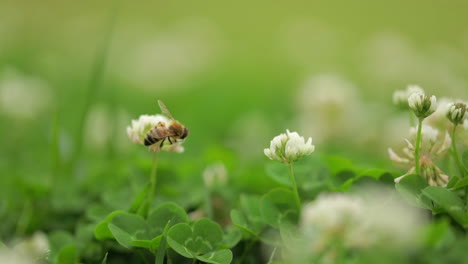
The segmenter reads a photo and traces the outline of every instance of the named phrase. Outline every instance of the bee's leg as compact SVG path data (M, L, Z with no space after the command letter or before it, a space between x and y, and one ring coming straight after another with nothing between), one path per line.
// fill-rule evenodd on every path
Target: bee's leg
M166 139L165 137L161 142L160 144L160 148L162 148L164 143Z
M170 137L166 138L169 140L170 144L173 144L173 142L172 142Z

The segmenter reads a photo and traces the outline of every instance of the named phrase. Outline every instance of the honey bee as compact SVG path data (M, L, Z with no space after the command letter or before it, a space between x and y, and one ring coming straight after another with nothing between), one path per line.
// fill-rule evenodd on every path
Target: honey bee
M171 119L169 123L165 124L164 122L160 122L148 132L144 140L144 146L150 146L158 143L157 150L161 148L166 140L171 144L182 141L188 136L189 130L183 125L179 122L175 120L173 116L166 106L162 101L158 100L159 106L163 114Z

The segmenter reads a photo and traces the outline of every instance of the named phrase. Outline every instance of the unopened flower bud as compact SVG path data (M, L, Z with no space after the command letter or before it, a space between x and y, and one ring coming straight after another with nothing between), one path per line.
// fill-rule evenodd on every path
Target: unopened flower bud
M437 108L437 104L436 97L434 96L430 96L430 97L422 93L412 93L408 99L408 103L410 108L414 111L415 115L419 118L425 118L434 113Z
M446 115L449 120L455 125L463 124L467 117L468 117L467 110L468 110L466 104L462 102L457 102L459 103L454 103L449 106L448 110Z

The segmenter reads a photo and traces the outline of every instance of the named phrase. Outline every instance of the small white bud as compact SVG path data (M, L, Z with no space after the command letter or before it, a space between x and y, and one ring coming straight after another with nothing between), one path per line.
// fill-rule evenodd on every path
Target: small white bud
M466 104L462 102L457 102L459 103L453 103L449 105L446 115L449 120L455 125L463 124L466 119L468 116L467 112L468 110Z
M214 185L222 185L226 184L228 176L227 175L227 171L225 166L221 163L217 163L210 166L209 166L204 170L203 175L204 182L206 186L210 187Z
M437 108L437 103L436 98L437 97L433 96L430 97L422 93L412 93L408 99L408 104L410 108L414 111L415 115L419 118L425 118L434 113Z

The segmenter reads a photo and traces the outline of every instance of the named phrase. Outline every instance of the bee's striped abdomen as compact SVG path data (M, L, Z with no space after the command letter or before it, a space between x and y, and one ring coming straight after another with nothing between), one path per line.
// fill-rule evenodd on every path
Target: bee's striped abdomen
M159 134L157 130L155 132L155 129L151 129L147 135L144 140L144 144L145 146L149 146L154 144L158 142L160 139L157 138L155 134Z

